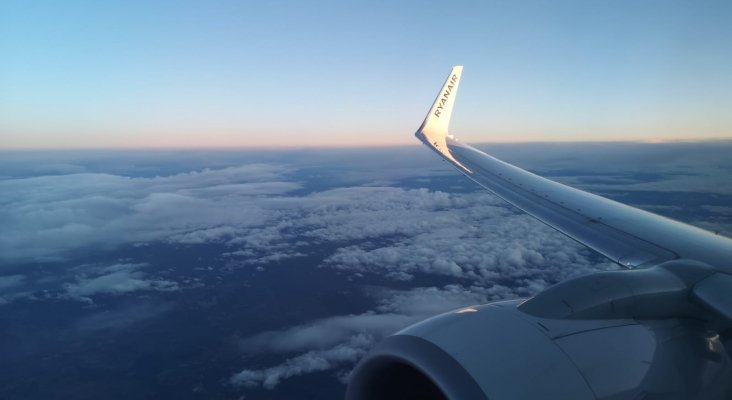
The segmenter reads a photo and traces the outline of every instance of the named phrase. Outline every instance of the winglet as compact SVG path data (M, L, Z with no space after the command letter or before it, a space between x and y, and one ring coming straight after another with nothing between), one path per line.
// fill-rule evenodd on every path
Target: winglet
M447 146L446 139L449 134L448 132L449 124L457 94L463 68L462 66L454 66L425 119L415 136L427 145L458 166L465 170L470 171L452 157Z

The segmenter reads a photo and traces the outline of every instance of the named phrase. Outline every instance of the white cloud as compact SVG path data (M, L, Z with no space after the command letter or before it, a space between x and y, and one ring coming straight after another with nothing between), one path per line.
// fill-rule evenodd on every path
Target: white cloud
M179 234L172 235L167 239L169 242L185 244L198 244L215 242L223 240L234 236L237 232L236 228L229 226L223 226L221 227L207 228Z
M136 178L98 173L85 173L0 180L0 191L4 194L0 209L0 261L13 262L53 260L65 257L72 251L90 247L109 249L121 244L159 240L178 240L182 243L195 243L206 240L218 240L234 234L238 228L263 224L269 217L257 201L268 196L278 196L301 187L298 183L280 181L287 168L275 165L252 164L214 170L207 169L164 177Z
M145 273L137 269L146 264L116 264L111 266L95 269L92 277L88 276L89 272L81 276L77 277L76 282L64 284L65 295L71 298L80 299L90 302L90 296L105 294L117 295L142 290L171 291L178 290L180 286L175 282L159 279L151 278Z
M360 244L338 248L325 262L325 266L353 272L379 274L399 280L409 279L416 273L441 275L468 279L486 284L508 279L526 281L526 286L544 287L547 282L554 282L581 274L612 267L610 263L597 265L592 253L582 246L527 216L511 210L494 197L484 193L452 194L422 190L407 190L391 188L359 188L359 191L339 190L340 202L335 202L333 192L325 196L329 201L324 213L317 209L304 211L302 235L320 240L356 242ZM368 239L379 240L377 245ZM391 239L384 244L384 237Z
M240 345L243 351L251 353L264 352L288 353L312 349L324 349L338 344L348 337L359 333L363 333L380 337L386 334L393 333L415 321L413 316L398 314L389 312L385 313L368 312L363 314L330 317L280 331L272 331L259 334L241 341Z
M311 351L290 359L280 365L262 370L244 370L231 377L230 381L233 385L250 387L260 385L268 389L273 389L284 379L303 374L327 370L340 366L345 363L354 363L367 352L369 348L373 346L374 340L367 335L360 334L352 337L346 342L329 349Z

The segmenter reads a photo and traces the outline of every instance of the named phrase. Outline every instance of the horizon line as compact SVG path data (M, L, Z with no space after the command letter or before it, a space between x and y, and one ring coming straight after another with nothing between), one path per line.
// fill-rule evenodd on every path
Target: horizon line
M243 145L231 146L208 145L200 146L126 146L54 147L0 147L0 152L23 152L46 151L200 151L208 151L212 150L219 151L283 151L329 149L360 149L379 148L416 147L423 146L418 142L413 143L377 144L355 144L351 145L341 144L299 145L257 145L247 146ZM652 144L697 143L732 142L732 136L727 138L720 138L668 139L641 139L603 140L527 140L505 141L471 141L470 144L481 145L542 144L560 144L579 143L597 144L608 143L619 144L623 143Z

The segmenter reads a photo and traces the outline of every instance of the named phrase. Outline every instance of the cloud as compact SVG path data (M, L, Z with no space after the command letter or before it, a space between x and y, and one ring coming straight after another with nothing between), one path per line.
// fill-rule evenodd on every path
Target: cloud
M361 333L379 337L395 332L400 329L415 321L411 316L392 313L382 313L371 312L358 315L337 316L319 320L306 324L279 331L272 331L259 334L241 341L240 345L243 351L250 353L268 352L285 353L295 352L312 349L324 349L338 344L351 335Z
M65 291L65 295L71 298L79 299L90 301L90 296L102 294L117 295L143 290L170 291L178 290L180 286L175 282L159 279L149 278L147 274L137 269L147 264L116 264L111 266L98 269L93 273L87 272L83 275L78 277L74 283L68 283L64 285ZM95 275L90 277L90 274Z
M223 227L206 228L189 232L173 235L168 238L167 241L175 243L186 244L200 244L221 241L227 238L234 236L237 232L235 228L230 226L221 226Z
M178 241L182 243L197 243L207 240L218 240L235 233L236 228L261 224L269 218L258 205L258 199L269 196L276 196L301 188L301 184L277 180L288 170L278 165L252 164L215 170L208 169L162 177L130 177L100 173L87 173L19 178L0 180L0 192L4 193L0 209L0 262L11 263L33 261L56 260L69 257L72 252L87 248L110 249L122 244L160 240Z
M289 223L279 231L276 225L270 227L262 248L275 248L279 245L304 240L309 243L326 242L345 243L323 262L323 266L360 274L369 273L406 281L416 274L427 274L468 279L485 283L508 280L527 280L525 287L532 284L541 286L581 274L612 267L608 264L597 265L597 258L584 247L525 215L514 211L497 198L483 192L454 194L422 189L415 190L384 187L361 187L340 189L312 194L302 201L297 218L288 219ZM249 243L249 249L256 249L257 245ZM247 242L240 238L237 243Z
M8 289L11 289L21 285L25 281L26 277L24 275L16 274L17 275L0 276L0 293Z
M344 368L349 369L382 338L430 316L468 305L481 304L492 300L516 297L509 288L498 285L491 287L473 287L467 288L457 285L448 285L442 288L433 287L419 288L403 291L384 290L373 294L381 299L376 309L362 314L326 318L278 331L270 331L245 339L241 343L242 350L248 353L270 352L288 354L305 352L288 358L280 364L270 367L258 369L248 368L233 375L229 380L234 386L252 387L261 386L271 390L284 379L308 373Z
M718 214L725 216L729 216L732 215L732 207L728 206L720 206L704 205L706 206L702 206L702 208L710 212Z
M136 304L128 305L114 309L106 309L81 318L73 323L73 327L81 333L101 331L118 330L124 329L145 321L158 317L162 314L169 311L174 308L172 304L166 303L144 301Z
M336 346L331 349L311 351L290 359L280 365L262 370L243 370L230 378L230 383L236 386L254 387L260 384L267 389L273 389L284 379L304 374L332 369L346 363L352 364L362 357L374 343L374 339L366 335L360 334L352 337L345 343Z

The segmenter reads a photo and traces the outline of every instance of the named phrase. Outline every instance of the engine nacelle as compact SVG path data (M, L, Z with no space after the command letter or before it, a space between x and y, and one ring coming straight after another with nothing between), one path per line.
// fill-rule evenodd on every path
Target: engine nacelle
M361 361L353 372L346 396L348 400L381 399L511 399L732 399L732 360L717 334L706 329L703 323L691 319L677 318L657 320L613 319L605 320L551 319L532 316L516 308L522 302L514 300L470 307L437 316L414 325L384 340Z

